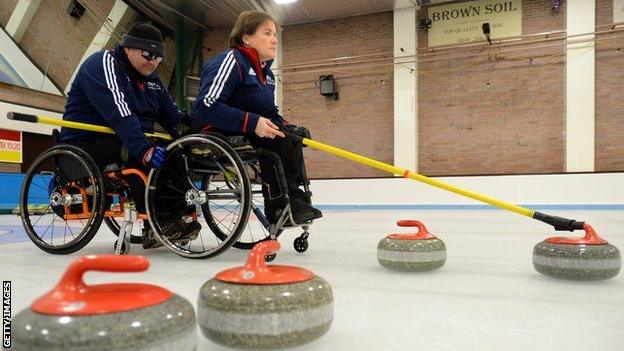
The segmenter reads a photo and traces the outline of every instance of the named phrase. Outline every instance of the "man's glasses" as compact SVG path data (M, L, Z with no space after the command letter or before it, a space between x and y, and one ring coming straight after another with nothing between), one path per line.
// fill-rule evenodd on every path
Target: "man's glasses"
M159 64L162 60L164 58L153 53L146 50L142 50L141 53L143 58L144 58L149 61L154 60L156 60Z

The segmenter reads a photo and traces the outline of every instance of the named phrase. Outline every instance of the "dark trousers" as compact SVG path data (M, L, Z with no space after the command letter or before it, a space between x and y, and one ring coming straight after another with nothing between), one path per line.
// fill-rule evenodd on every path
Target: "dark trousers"
M280 157L283 167L290 197L298 197L300 192L298 186L304 179L303 172L304 162L301 142L287 134L284 138L276 137L274 139L266 138L261 138L254 134L247 137L254 148L262 148L276 153ZM266 190L265 198L272 200L279 198L282 194L277 181L277 174L273 160L266 157L259 157L260 171L263 184L263 193ZM280 126L280 130L284 130L284 126Z
M123 145L120 139L115 135L103 135L103 136L89 141L80 143L71 143L84 149L87 153L93 157L101 172L106 166L110 164L116 163L126 168L135 168L141 170L147 175L149 172L149 168L127 157L122 157L122 149ZM132 175L126 178L130 187L130 191L136 206L137 212L145 213L146 209L145 204L145 185L139 177Z

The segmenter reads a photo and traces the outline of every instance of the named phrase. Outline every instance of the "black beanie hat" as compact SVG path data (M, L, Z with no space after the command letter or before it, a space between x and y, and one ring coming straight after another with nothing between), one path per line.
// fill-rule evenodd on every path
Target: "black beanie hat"
M164 46L162 36L160 30L150 24L139 22L134 24L127 34L123 35L120 45L125 47L146 50L161 57L164 57Z

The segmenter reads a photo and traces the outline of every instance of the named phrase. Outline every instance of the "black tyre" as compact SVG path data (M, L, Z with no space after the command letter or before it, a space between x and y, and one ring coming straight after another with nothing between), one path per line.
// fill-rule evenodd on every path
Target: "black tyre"
M122 242L121 245L121 250L120 254L123 255L127 255L130 251L130 245L125 242ZM116 240L113 245L113 252L116 252L118 241L119 240Z
M20 196L20 214L26 233L36 246L46 252L54 254L69 254L77 251L89 243L100 227L104 214L103 200L105 195L102 176L92 158L81 148L70 145L57 145L45 151L35 159L25 176Z
M308 240L300 237L298 237L294 240L293 244L294 250L300 253L306 252L308 250L309 246Z
M166 159L162 169L152 170L149 175L146 196L147 211L150 223L155 233L165 245L181 256L191 258L208 258L218 255L233 245L246 227L251 207L251 188L244 164L234 149L216 136L202 134L183 137L168 146ZM170 240L167 235L170 227L189 222L195 217L202 229L194 236L176 240ZM216 227L220 235L213 233Z

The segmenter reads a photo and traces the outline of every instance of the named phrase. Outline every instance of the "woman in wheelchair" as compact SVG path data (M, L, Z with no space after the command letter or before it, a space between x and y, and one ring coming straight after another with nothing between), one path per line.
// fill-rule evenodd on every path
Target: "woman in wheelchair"
M277 155L282 164L288 193L284 194L279 184L278 165L269 155L258 155L264 202L265 216L270 223L276 223L289 200L293 218L296 224L306 223L314 219L322 217L321 211L312 207L309 194L301 190L299 186L307 180L301 142L290 134L309 133L305 128L293 125L284 120L274 103L275 78L270 68L276 55L277 43L277 24L267 13L246 11L239 16L230 34L230 49L221 53L205 64L202 73L199 93L194 106L192 129L215 132L227 135L244 134L253 147L268 150Z
M164 54L164 46L160 31L148 23L136 23L122 39L115 49L94 53L81 66L71 86L63 119L73 121L113 127L117 135L109 135L76 129L62 128L60 138L62 143L76 145L83 149L93 158L100 170L112 164L116 164L138 169L146 173L152 168L161 168L165 159L165 149L148 140L145 136L144 132L153 132L156 120L175 138L179 135L175 128L180 121L183 114L177 107L155 71ZM186 222L178 220L166 224L165 235L171 238L183 239L196 235L202 227L197 221ZM145 213L145 185L142 179L134 176L129 178L130 191L138 212ZM155 238L148 222L144 220L143 239L143 248L152 248L161 245Z

